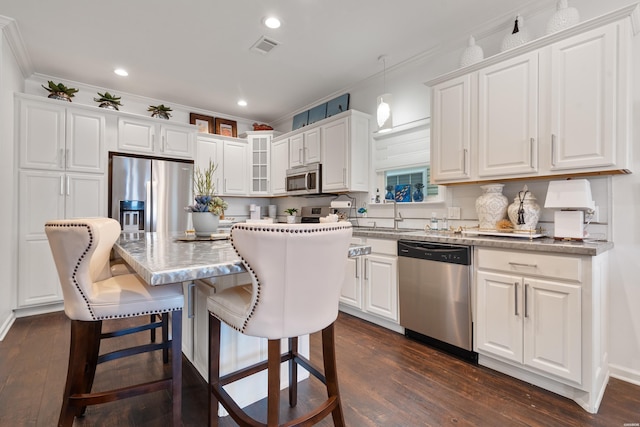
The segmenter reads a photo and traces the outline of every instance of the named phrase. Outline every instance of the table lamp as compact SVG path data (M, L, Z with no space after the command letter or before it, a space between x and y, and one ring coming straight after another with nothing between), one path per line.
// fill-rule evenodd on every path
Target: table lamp
M549 208L561 209L554 213L554 239L582 240L585 236L584 225L584 216L585 212L592 214L595 208L595 204L592 198L591 190L589 181L585 179L570 179L561 181L550 181L549 184L544 207Z

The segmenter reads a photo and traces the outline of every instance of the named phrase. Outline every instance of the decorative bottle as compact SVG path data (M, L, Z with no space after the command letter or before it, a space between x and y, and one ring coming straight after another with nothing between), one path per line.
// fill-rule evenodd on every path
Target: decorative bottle
M496 223L502 219L504 219L507 213L507 207L509 203L507 197L502 194L502 190L505 184L487 184L489 185L480 186L484 193L476 199L475 205L479 223L479 228L482 230L496 230Z

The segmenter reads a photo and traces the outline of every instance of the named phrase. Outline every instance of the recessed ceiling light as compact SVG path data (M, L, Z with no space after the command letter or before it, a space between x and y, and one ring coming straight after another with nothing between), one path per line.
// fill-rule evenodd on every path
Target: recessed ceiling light
M264 21L264 25L268 27L268 28L275 29L279 28L281 25L281 23L279 19L275 17L266 17Z
M244 107L247 106L247 102L244 100L239 100L237 103L237 105Z
M114 70L114 73L120 76L128 76L128 72L125 70L121 68L119 68Z

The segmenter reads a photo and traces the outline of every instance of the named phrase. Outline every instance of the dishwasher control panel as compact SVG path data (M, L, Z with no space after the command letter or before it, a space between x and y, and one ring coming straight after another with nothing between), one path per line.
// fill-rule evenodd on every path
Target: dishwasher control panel
M471 265L471 247L467 246L418 241L398 240L398 256L429 260L462 265Z

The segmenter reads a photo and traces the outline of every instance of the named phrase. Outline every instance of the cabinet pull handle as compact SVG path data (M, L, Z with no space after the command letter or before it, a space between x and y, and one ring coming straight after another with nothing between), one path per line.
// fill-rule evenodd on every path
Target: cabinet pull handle
M534 138L530 138L530 165L531 169L534 169L534 150L535 140Z
M526 283L525 282L524 297L524 317L527 318L528 316L528 289L529 285Z
M151 151L155 151L155 134L152 135Z
M358 266L359 262L359 259L357 258L355 258L355 278L358 279L359 277L359 273L358 275L359 270Z
M64 194L64 178L61 174L60 179L60 195L63 196Z
M61 169L63 169L65 168L64 161L64 151L61 147L61 149L59 149L58 163Z
M303 155L302 150L304 149L300 148L299 149L299 155L298 162L302 164L303 162L304 164L303 159Z
M463 149L463 174L467 174L467 149Z
M517 262L508 262L508 264L514 267L522 267L537 268L537 264L515 263Z
M518 303L518 290L519 284L518 282L514 282L515 290L515 312L515 316L519 316Z
M163 134L161 141L161 146L160 148L161 152L164 152L166 148L166 138Z
M70 194L70 178L71 177L67 176L66 181L66 193L68 197Z
M224 185L223 186L225 194L227 191L227 180L225 177L224 181Z
M556 136L557 135L553 134L551 136L551 164L552 166L556 166L556 162L555 161L556 157L555 153L556 149Z
M188 296L187 294L188 300L188 318L195 318L194 299L195 282L191 281L188 285Z
M69 164L70 151L71 150L67 149L65 151L65 162L64 167L67 168Z
M347 184L346 172L346 168L343 168L343 185L346 186Z
M369 279L368 266L368 259L365 259L364 262L364 279L367 280Z

